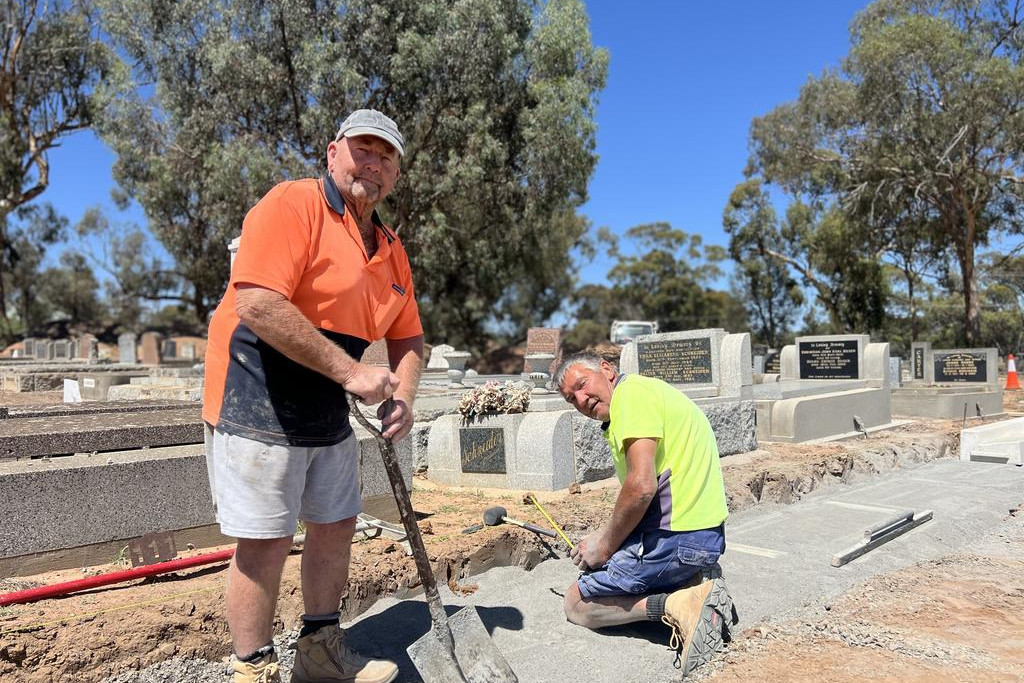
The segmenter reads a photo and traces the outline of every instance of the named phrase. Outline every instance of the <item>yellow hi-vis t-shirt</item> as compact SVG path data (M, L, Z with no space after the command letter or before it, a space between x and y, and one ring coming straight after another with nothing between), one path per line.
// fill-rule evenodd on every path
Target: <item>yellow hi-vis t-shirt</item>
M624 481L626 475L625 442L630 439L651 438L658 440L655 466L658 482L657 493L636 529L644 531L659 529L677 531L689 531L717 527L727 518L728 512L716 440L707 417L691 400L678 390L660 379L631 374L624 375L614 388L610 405L610 419L605 433L619 480Z

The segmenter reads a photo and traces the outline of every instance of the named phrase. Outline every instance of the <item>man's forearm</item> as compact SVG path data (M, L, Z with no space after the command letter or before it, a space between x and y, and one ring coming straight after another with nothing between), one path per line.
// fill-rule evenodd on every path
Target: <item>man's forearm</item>
M386 341L388 349L389 361L393 372L399 377L400 383L395 396L411 407L415 399L423 364L423 335L415 337L394 340L390 339Z
M291 302L278 293L267 290L257 292L251 287L237 292L240 299L239 312L240 320L253 331L256 336L290 359L327 377L342 385L356 362L341 348L322 335Z
M603 530L605 550L609 555L617 550L642 519L650 504L652 496L644 492L648 487L643 490L628 478L623 485L612 512L611 518Z

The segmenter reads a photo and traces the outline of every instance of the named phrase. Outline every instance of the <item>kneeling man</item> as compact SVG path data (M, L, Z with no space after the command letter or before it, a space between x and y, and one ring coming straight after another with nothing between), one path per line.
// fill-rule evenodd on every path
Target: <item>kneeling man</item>
M717 561L725 549L724 523L728 513L716 439L706 416L688 397L660 379L619 373L615 366L594 353L582 352L563 360L552 380L567 401L585 416L601 421L621 486L611 518L601 529L584 537L570 554L582 573L566 592L564 607L569 621L592 629L644 620L662 621L672 629L669 645L678 651L677 663L685 674L709 660L729 636L729 628L738 621Z

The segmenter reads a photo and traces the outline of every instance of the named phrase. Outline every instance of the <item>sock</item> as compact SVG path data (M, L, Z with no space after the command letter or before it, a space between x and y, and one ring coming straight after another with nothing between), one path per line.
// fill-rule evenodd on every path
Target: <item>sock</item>
M273 653L275 648L272 642L243 657L236 654L236 658L240 661L246 663L253 663Z
M667 594L652 594L647 597L646 607L647 619L653 621L660 621L665 614L664 610L665 602L668 596Z
M340 613L336 613L325 615L305 615L302 617L303 625L300 631L299 638L304 637L313 633L325 626L340 623Z

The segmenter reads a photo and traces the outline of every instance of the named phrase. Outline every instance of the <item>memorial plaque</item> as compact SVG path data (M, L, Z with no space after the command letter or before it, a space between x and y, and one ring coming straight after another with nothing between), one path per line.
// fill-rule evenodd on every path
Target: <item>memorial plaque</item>
M924 369L924 353L925 349L922 347L915 347L913 350L912 365L912 376L914 380L922 380L925 378Z
M708 384L713 382L712 372L711 341L708 337L686 339L642 341L637 343L638 374L650 377L656 377L673 384Z
M933 356L934 360L934 382L938 383L947 382L977 382L982 383L987 381L987 359L985 353L955 352L935 352Z
M769 374L781 374L781 354L777 351L769 351L766 356L764 362L764 373Z
M799 375L801 379L858 379L859 372L858 342L854 339L847 340L832 340L804 341L798 343L799 367Z
M462 471L468 473L503 474L507 472L506 465L504 442L504 431L500 428L464 428L459 430L460 440L460 451Z

